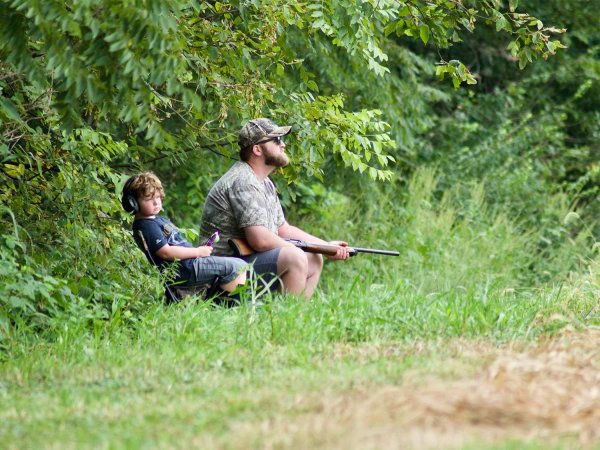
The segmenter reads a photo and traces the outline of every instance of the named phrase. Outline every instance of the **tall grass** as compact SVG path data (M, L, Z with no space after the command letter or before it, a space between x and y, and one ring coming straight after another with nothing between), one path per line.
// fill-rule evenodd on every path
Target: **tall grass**
M419 339L440 335L494 336L505 339L528 335L533 320L552 312L563 311L575 318L592 311L598 282L595 274L598 263L590 236L582 225L577 225L578 233L567 236L551 249L539 247L549 229L525 230L500 209L490 207L484 203L484 185L472 185L465 196L464 186L441 194L437 192L435 171L423 170L417 172L404 192L394 192L391 185L383 187L377 201L369 202L369 207L353 211L352 202L335 194L336 204L328 203L322 220L304 221L316 234L348 240L351 245L397 249L402 254L398 257L361 254L345 262L326 262L318 294L309 304L276 296L263 300L263 304L216 312L204 305L195 306L187 313L193 316L167 322L178 331L190 320L205 321L202 334L207 340L228 341L214 333L222 332L227 336L240 336L252 332L269 341L291 343L298 340L320 343L382 339ZM114 303L105 321L94 320L91 326L88 316L57 317L49 334L52 340L76 339L77 333L90 331L96 339L117 330L133 336L157 329L153 311L124 301ZM568 209L565 202L548 200L559 216L572 217L577 215ZM162 290L156 278L156 285L146 287L146 295L161 301ZM27 342L27 328L12 340ZM179 308L169 308L163 314L178 314ZM141 297L137 291L135 296L121 295L123 299ZM252 345L254 338L236 345ZM212 314L223 315L222 319L214 320ZM550 224L549 230L565 224ZM198 324L194 322L193 329L196 334ZM547 272L549 267L555 268L554 273Z

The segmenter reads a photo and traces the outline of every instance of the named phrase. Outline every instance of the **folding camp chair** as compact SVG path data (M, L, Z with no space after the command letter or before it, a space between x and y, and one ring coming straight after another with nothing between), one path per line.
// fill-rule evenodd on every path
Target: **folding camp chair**
M220 278L216 277L212 283L208 284L198 284L186 285L164 282L166 304L178 303L186 298L194 295L199 296L205 300L215 297L219 294L222 294L219 288L220 282ZM144 250L149 259L153 262L155 267L159 268L155 263L146 241L141 230L138 230L138 235L144 247Z

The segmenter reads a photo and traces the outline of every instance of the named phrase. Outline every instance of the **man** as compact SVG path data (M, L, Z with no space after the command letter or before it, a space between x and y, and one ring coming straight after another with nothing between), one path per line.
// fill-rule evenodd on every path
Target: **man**
M215 246L215 255L232 255L233 251L228 244L229 239L244 239L255 252L241 259L253 263L254 271L269 280L269 275L278 275L283 283L284 292L310 298L318 283L323 266L323 257L318 254L306 253L284 239L298 239L322 244L326 242L286 222L274 185L268 175L289 163L283 138L291 132L291 126L278 126L268 119L258 118L248 122L239 132L240 159L217 182L208 193L203 212L200 233L206 238L218 229L221 238ZM334 241L328 243L340 247L330 259L344 260L349 257L346 241Z

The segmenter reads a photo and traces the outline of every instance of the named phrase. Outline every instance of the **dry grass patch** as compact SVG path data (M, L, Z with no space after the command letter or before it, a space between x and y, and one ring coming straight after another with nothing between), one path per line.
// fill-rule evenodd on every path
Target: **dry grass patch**
M453 448L475 443L490 443L512 440L574 445L578 447L590 447L600 442L600 330L591 329L583 333L565 332L559 337L532 345L497 348L491 345L461 340L448 343L449 365L455 357L483 362L478 370L467 370L467 375L447 377L449 372L433 375L419 371L413 372L402 385L360 387L341 393L334 388L302 398L279 416L257 423L246 423L236 425L238 443L260 443L260 448L333 448L356 449L419 448Z

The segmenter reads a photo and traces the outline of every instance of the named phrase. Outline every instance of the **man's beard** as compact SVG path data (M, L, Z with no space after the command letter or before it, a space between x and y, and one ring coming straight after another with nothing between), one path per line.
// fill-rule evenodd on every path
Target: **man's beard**
M287 155L282 152L276 152L271 150L267 150L267 149L263 147L263 151L265 155L265 164L269 166L277 167L278 168L287 166L289 163L289 159Z

